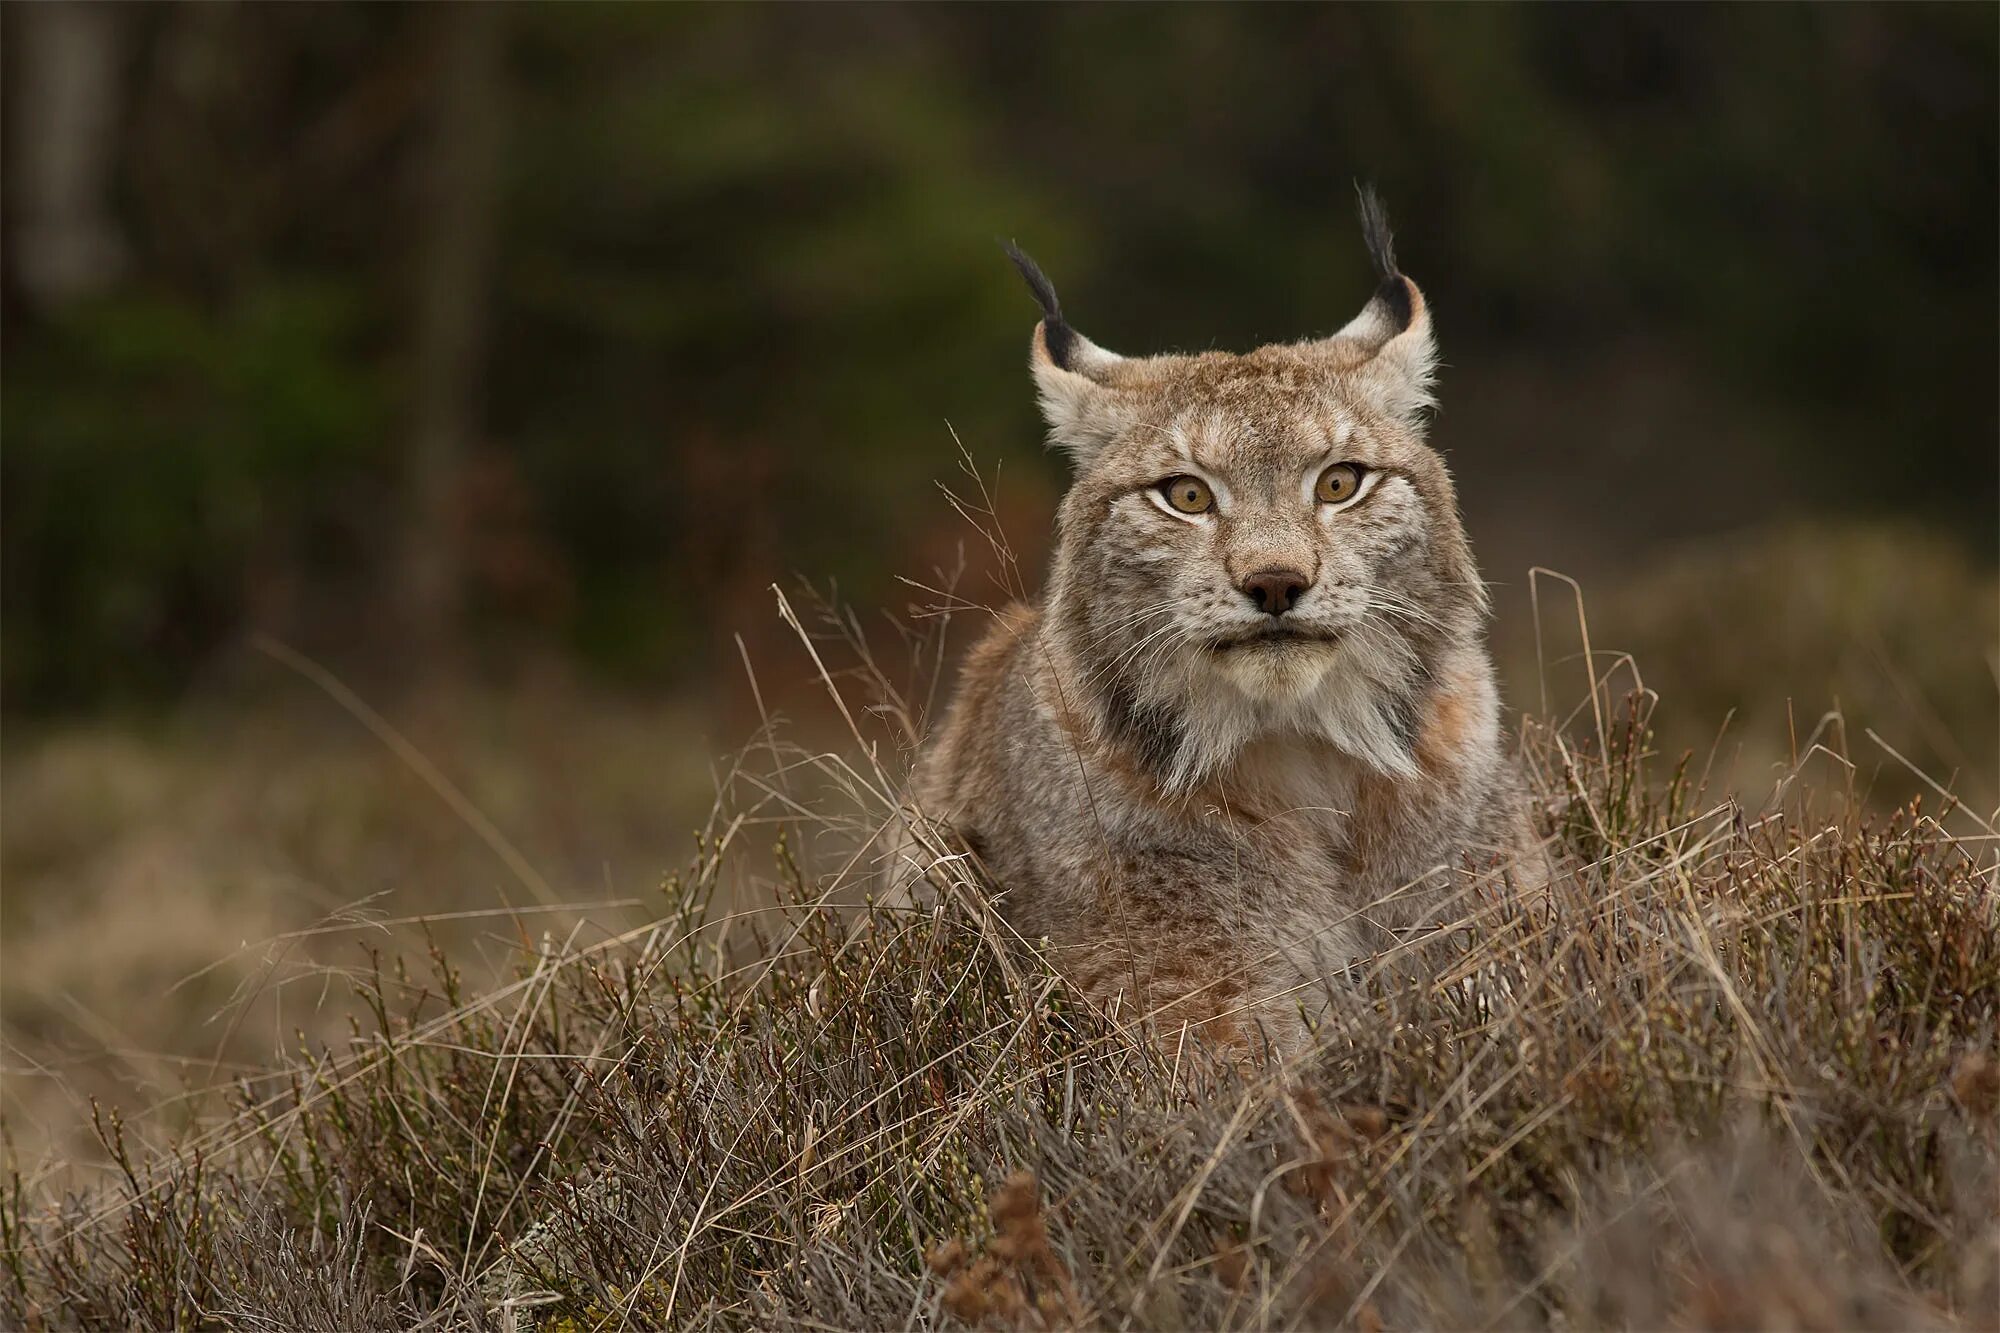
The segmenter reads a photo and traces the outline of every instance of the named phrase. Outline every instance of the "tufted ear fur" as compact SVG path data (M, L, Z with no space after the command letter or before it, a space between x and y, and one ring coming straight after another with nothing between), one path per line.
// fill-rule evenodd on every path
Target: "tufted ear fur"
M1380 278L1376 292L1361 312L1334 336L1307 345L1307 350L1321 357L1341 376L1344 387L1389 416L1411 423L1433 402L1432 387L1437 354L1427 304L1418 286L1400 272L1395 257L1392 235L1380 202L1371 187L1361 190L1359 209L1365 244Z
M1051 443L1065 448L1080 463L1087 461L1134 420L1135 410L1129 390L1119 385L1129 364L1127 359L1094 344L1066 323L1052 285L1037 263L1011 243L1005 250L1028 284L1044 314L1031 339L1030 364Z

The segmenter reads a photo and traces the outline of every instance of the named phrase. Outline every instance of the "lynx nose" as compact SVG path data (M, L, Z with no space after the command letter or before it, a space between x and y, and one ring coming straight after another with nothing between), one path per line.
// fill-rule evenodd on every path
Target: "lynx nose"
M1296 570L1274 567L1258 571L1245 578L1240 586L1241 590L1261 610L1274 616L1286 614L1311 585L1309 578Z

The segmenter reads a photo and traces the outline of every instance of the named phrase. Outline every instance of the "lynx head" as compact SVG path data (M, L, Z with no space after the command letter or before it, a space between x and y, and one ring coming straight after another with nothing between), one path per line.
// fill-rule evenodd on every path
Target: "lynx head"
M1166 789L1190 789L1260 735L1288 731L1321 737L1377 771L1409 776L1419 695L1440 652L1476 642L1485 603L1444 462L1423 440L1435 358L1429 308L1418 286L1400 273L1380 205L1363 193L1362 229L1381 282L1360 313L1332 336L1246 352L1123 357L1099 347L1067 324L1051 284L1028 257L1012 252L1045 314L1032 337L1031 365L1052 442L1071 454L1075 476L1061 508L1046 619L1059 655L1103 733L1131 746Z

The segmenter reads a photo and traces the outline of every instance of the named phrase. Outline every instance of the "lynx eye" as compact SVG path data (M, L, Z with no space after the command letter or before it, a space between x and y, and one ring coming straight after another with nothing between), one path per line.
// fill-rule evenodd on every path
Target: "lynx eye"
M1315 492L1318 500L1324 503L1340 503L1354 497L1360 486L1363 474L1360 468L1353 464L1341 463L1328 467L1319 477Z
M1158 490L1171 506L1179 512L1192 515L1206 512L1213 506L1214 498L1210 487L1201 479L1191 475L1178 475L1159 484Z

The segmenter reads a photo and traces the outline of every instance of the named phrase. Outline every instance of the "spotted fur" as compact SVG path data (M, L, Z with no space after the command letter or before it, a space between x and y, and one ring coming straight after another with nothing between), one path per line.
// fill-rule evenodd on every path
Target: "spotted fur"
M1056 553L1040 604L1010 608L966 662L953 706L917 767L916 802L976 846L1002 892L1002 911L1026 937L1046 937L1056 963L1086 992L1130 1016L1198 1023L1230 1040L1296 1047L1333 977L1421 924L1464 914L1454 870L1504 867L1517 882L1537 878L1519 781L1502 742L1498 699L1483 636L1487 604L1443 459L1423 441L1435 354L1428 304L1399 268L1378 204L1364 198L1363 229L1383 282L1359 315L1331 337L1232 353L1120 358L1070 328L1041 269L1015 253L1046 315L1031 341L1031 366L1053 442L1071 453L1076 475L1059 511ZM1249 574L1276 566L1309 579L1280 637L1241 586ZM1181 515L1160 499L1158 484L1181 473L1204 478L1216 499L1207 514ZM1326 466L1347 461L1366 469L1360 493L1342 505L1318 502L1313 485Z

